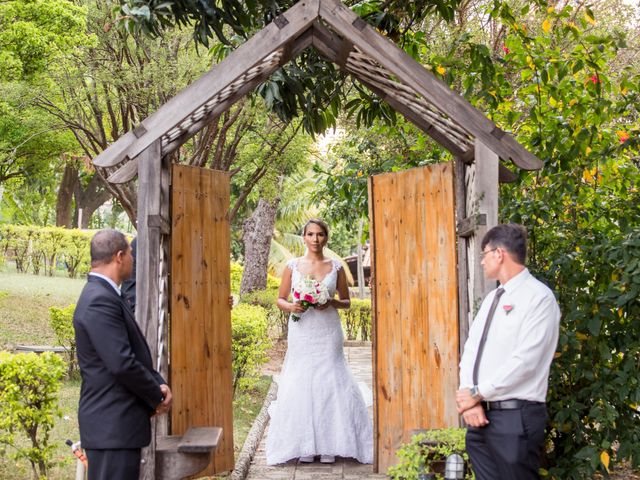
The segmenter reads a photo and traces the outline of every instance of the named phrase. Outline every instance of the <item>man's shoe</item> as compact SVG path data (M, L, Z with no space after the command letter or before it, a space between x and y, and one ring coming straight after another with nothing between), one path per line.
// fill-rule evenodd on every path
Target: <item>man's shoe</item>
M325 464L335 463L335 456L329 455L321 455L320 459L320 463L327 463Z
M304 456L299 458L299 461L302 463L313 463L315 459L315 456L311 455L309 456Z

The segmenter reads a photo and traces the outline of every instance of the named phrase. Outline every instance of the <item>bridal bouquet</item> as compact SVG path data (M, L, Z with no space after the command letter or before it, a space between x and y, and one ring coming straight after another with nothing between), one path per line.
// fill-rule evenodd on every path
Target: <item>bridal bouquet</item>
M329 299L329 294L325 284L310 277L304 277L293 286L293 297L295 303L300 303L305 309L314 307L326 303ZM299 314L292 313L292 317L293 321L297 321L301 318Z

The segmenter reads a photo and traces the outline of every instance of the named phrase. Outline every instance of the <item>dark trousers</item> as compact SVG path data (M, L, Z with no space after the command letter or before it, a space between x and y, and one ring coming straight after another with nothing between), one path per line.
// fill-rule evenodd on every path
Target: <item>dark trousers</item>
M125 449L97 450L87 449L85 451L88 462L88 480L138 480L140 469L141 453L141 449Z
M483 428L468 427L466 438L466 449L469 454L476 480L536 480L541 479L538 472L540 465L540 457L544 443L547 418L546 405L538 403L525 404L522 408L511 410L492 410L485 413L490 423Z

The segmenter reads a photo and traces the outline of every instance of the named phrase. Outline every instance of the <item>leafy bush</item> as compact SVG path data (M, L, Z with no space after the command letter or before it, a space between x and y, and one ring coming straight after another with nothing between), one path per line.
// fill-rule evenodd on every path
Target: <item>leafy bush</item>
M75 304L70 305L62 308L54 307L49 307L50 321L50 325L56 336L58 342L66 351L68 367L68 376L74 377L77 371L76 349L75 334L73 324L73 316L75 309Z
M241 285L242 277L244 269L240 263L235 262L231 262L230 276L231 276L230 282L231 288L231 292L236 295L239 294ZM273 290L278 291L280 284L280 279L270 274L267 274L267 279L266 290Z
M46 478L48 468L51 466L54 447L49 444L49 435L54 425L54 418L60 415L57 396L65 370L64 361L57 355L49 352L38 355L34 353L18 354L11 354L7 352L0 352L0 443L12 447L15 451L11 456L16 459L27 459L31 464L35 478ZM15 438L18 433L24 435L30 442L30 446L25 447Z
M237 391L243 392L252 388L259 377L259 367L268 360L266 352L272 346L268 334L267 310L259 306L241 303L232 309L232 351L233 385L234 397Z
M351 307L348 309L340 309L339 312L345 329L345 333L347 340L360 340L367 341L371 339L371 318L372 312L370 299L363 299L351 298Z
M242 278L243 270L243 266L236 262L231 262L230 267L230 288L232 293L238 295L240 291L241 282Z
M273 289L267 289L263 290L258 290L245 295L242 300L245 303L253 305L258 305L266 310L268 322L271 331L275 331L275 335L280 338L286 337L288 329L288 324L289 314L280 310L276 304L278 296L278 291Z
M59 260L65 263L69 277L74 278L80 273L86 273L90 270L89 255L89 246L92 233L79 230L56 227L40 227L28 226L0 225L0 252L3 256L3 262L10 258L15 261L17 272L26 273L30 270L37 275L43 270L47 275L52 276Z
M403 445L397 450L397 455L400 460L398 464L389 468L388 473L389 477L395 480L418 480L420 473L436 473L436 478L443 479L435 462L445 461L448 456L454 453L461 455L467 465L465 479L473 479L474 475L468 466L469 458L465 450L465 439L466 429L460 428L429 430L413 436L410 442Z

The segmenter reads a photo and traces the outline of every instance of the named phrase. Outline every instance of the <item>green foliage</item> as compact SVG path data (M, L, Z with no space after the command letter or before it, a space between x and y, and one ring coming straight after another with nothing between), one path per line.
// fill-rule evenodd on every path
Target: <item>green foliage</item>
M268 360L266 352L270 348L271 344L268 334L267 310L259 306L240 303L232 309L232 345L233 389L235 397L236 392L245 392L250 389L260 377L259 370L261 365Z
M411 441L401 446L396 452L400 463L389 468L388 473L389 477L395 480L418 480L420 473L436 473L436 478L443 479L442 472L435 463L444 461L451 453L456 453L462 456L467 464L467 472L464 479L473 479L474 475L468 467L469 457L465 450L465 437L466 429L460 428L429 430L412 436Z
M251 305L257 305L263 308L267 313L268 324L270 329L275 331L275 335L281 338L286 337L288 329L288 324L289 314L280 310L276 304L278 296L278 289L272 288L268 288L264 290L259 290L246 294L242 299L243 302Z
M347 340L358 340L367 341L371 340L371 318L372 312L370 299L363 299L351 298L351 305L349 309L342 309L338 310L344 326Z
M88 39L85 35L85 25L86 9L69 0L11 0L0 2L0 59L2 59L0 70L0 80L13 80L29 77L45 70L50 63L56 60L60 54L87 43Z
M55 446L49 444L49 437L56 416L60 414L57 396L65 370L64 362L52 352L39 355L34 353L22 354L11 354L7 352L0 352L0 442L15 449L11 456L17 459L27 459L31 464L35 478L46 478L47 472L52 463L52 453ZM16 437L18 434L27 438L30 444L28 447L21 446Z
M634 408L640 399L640 388L637 373L640 352L638 286L640 219L637 214L640 204L640 173L638 168L640 75L629 68L611 69L625 41L618 33L595 28L597 22L590 10L576 11L571 6L514 12L508 3L495 2L491 15L504 24L507 33L499 55L472 43L471 37L459 38L456 50L449 56L432 56L428 60L434 70L442 64L446 80L464 91L473 103L486 110L502 128L515 132L519 141L544 161L544 168L535 175L520 171L517 184L502 187L501 220L526 224L530 235L529 266L555 290L563 312L558 353L552 366L549 397L551 425L547 455L548 477L566 480L591 478L597 473L607 473L613 463L625 459L640 465L640 428Z
M43 227L8 225L0 225L0 253L4 256L5 262L8 258L15 260L17 272L25 273L31 270L36 276L44 265L47 276L52 276L59 262L63 263L70 278L75 278L80 274L85 274L90 270L89 247L92 233L74 229L66 229L59 227Z
M78 370L77 366L75 333L73 325L73 316L75 309L75 303L61 308L53 306L49 308L50 325L56 336L58 344L65 348L67 355L68 374L72 378Z
M238 295L240 290L241 283L243 271L242 265L236 262L231 262L230 267L230 289L232 293Z

